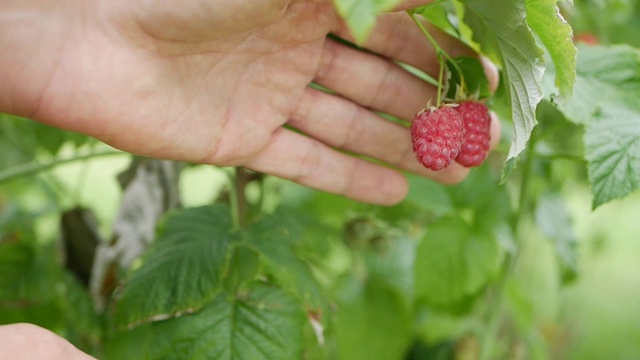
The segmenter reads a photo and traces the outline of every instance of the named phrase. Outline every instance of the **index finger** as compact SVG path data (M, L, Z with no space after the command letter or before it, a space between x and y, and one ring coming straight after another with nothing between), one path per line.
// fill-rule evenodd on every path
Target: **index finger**
M432 45L407 13L403 12L393 12L380 15L374 29L369 36L363 46L369 50L390 59L405 63L423 71L433 77L437 77L440 65L436 51ZM418 16L419 20L443 50L453 57L459 56L476 57L480 59L489 83L489 87L493 92L497 88L499 80L497 68L487 60L481 57L472 49L459 40L440 30L422 17ZM344 24L334 33L338 36L350 41L355 41L347 26ZM423 4L424 0L419 2L404 2L403 5L415 3Z

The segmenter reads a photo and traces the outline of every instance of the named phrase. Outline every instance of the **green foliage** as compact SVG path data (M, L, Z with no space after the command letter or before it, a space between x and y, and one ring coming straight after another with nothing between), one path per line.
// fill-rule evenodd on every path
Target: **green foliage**
M64 144L73 144L76 148L86 143L89 139L87 136L65 131L26 119L6 114L0 113L0 163L4 166L13 166L34 160L37 151L41 151L50 155L57 155Z
M417 296L437 306L457 305L466 298L476 294L497 272L501 257L501 253L499 245L493 236L481 232L467 225L461 218L446 218L431 225L417 250L415 271Z
M555 83L559 90L561 95L570 98L576 78L576 55L577 51L572 41L572 28L564 19L560 13L557 4L557 0L526 0L527 22L539 38L546 48L557 70Z
M411 313L406 303L399 293L388 289L374 282L369 282L353 277L349 277L340 282L337 296L338 312L335 331L339 348L339 358L344 359L364 360L371 359L390 360L402 358L412 339L411 328Z
M221 206L188 209L169 216L161 227L158 237L142 260L142 264L133 272L117 296L117 304L114 319L119 326L131 326L157 319L162 319L197 311L221 290L221 281L227 270L230 252L229 247L236 237L231 231L231 220L227 209Z
M101 334L98 317L94 310L92 302L86 290L80 285L79 280L61 268L55 247L51 244L39 245L36 241L36 234L32 231L35 222L34 218L25 213L12 214L8 220L2 212L0 230L0 324L7 324L19 322L29 322L59 332L81 349L88 352L93 352L97 350Z
M301 358L301 331L305 318L304 314L295 300L278 289L258 283L249 283L244 290L235 294L222 293L213 299L197 313L183 316L179 318L143 325L131 331L115 334L107 344L106 354L108 359L226 359L230 360L251 359L261 360Z
M402 0L334 0L335 7L339 13L349 26L353 35L358 43L362 44L373 29L378 15L383 12L390 10Z
M265 269L283 289L289 291L311 308L320 309L326 305L325 296L306 262L297 255L297 248L304 235L296 218L289 214L289 216L275 215L265 217L248 227L244 236L244 244L261 255L265 265Z
M589 177L592 187L594 208L611 200L623 197L638 188L640 176L640 107L636 99L640 93L640 51L627 46L601 47L588 47L582 46L579 53L575 91L575 96L566 101L560 101L559 108L569 120L585 126L584 142L585 146L585 157L588 162Z
M541 85L544 69L542 65L542 52L537 45L533 34L526 21L527 17L523 1L517 0L502 1L499 7L494 1L486 0L466 0L464 4L464 21L473 31L473 40L480 44L482 51L502 68L502 79L507 90L506 95L514 125L512 144L508 158L515 158L525 147L533 128L536 124L535 109L542 96Z
M562 197L558 194L548 193L539 198L535 214L535 220L537 225L541 232L553 242L561 267L561 275L564 281L574 281L578 273L578 264L577 239L572 227L572 221L566 205Z
M458 99L459 87L464 81L465 91L470 95L477 99L485 99L491 96L488 83L482 65L477 59L466 57L459 57L452 60L447 60L446 64L448 72L447 87L444 92L446 98L453 99Z

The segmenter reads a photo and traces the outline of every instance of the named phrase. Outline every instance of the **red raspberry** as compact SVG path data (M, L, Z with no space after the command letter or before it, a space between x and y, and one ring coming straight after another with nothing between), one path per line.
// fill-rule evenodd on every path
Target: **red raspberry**
M416 114L412 122L411 131L414 152L419 162L426 167L433 170L440 170L449 166L458 155L462 143L463 135L463 120L459 113L450 106L440 106L442 107L425 109Z
M455 160L462 165L466 167L476 167L481 165L487 156L490 145L490 127L491 119L488 109L485 104L473 101L461 102L455 109L461 114L464 124L464 135L461 148L457 157Z

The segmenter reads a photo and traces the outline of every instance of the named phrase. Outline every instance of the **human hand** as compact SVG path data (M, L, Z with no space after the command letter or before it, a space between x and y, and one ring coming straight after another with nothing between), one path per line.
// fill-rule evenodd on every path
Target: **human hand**
M0 359L23 360L31 360L35 359L42 360L52 359L53 360L89 360L94 358L80 351L64 339L48 330L31 324L24 323L0 326Z
M392 60L405 62L435 76L439 67L434 51L404 11L381 15L377 26L364 47L371 52L360 52L325 37L329 32L350 40L350 35L328 0L303 1L289 0L248 1L160 0L140 2L123 1L58 1L30 0L5 2L0 7L2 29L0 46L8 50L0 61L0 76L10 91L0 95L0 110L25 116L59 127L89 134L117 148L141 155L226 166L241 166L289 179L304 185L373 203L391 204L402 200L408 188L406 179L395 168L414 172L447 184L462 180L469 171L456 164L438 173L422 168L414 158L408 129L377 116L375 110L408 120L434 96L437 89L396 66ZM440 44L452 55L474 55L470 49L432 28ZM309 87L311 80L336 92L334 96ZM489 65L486 72L493 87L497 84L497 71ZM344 152L362 155L391 166L380 165ZM493 140L499 137L498 121L493 121ZM402 8L419 5L406 2Z

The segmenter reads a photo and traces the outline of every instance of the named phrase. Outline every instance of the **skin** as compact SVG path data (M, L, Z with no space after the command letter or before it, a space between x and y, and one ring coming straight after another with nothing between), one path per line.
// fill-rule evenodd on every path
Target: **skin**
M437 89L398 67L394 61L405 62L436 77L439 67L434 51L404 10L422 4L426 1L406 1L392 12L382 15L364 46L368 52L355 50L327 38L328 32L353 40L329 0L265 0L261 1L159 0L138 1L118 0L1 0L0 5L0 80L0 111L28 117L50 125L91 135L117 148L141 155L224 166L240 166L282 177L313 188L344 195L362 201L384 205L397 203L405 196L409 186L401 171L410 171L447 184L462 181L469 171L457 164L437 173L422 168L413 157L408 129L377 116L376 110L409 120L433 98ZM54 333L31 324L0 325L0 358L25 359L90 359ZM449 54L474 56L472 50L434 29L429 30ZM485 72L494 90L499 79L495 67L485 61ZM332 95L308 87L312 81L333 90ZM493 121L492 139L499 139L499 121ZM375 162L353 155L363 155Z
M94 358L80 351L68 342L50 331L31 324L21 323L17 324L0 326L0 359L25 360L31 360L35 359L44 360L90 360Z

